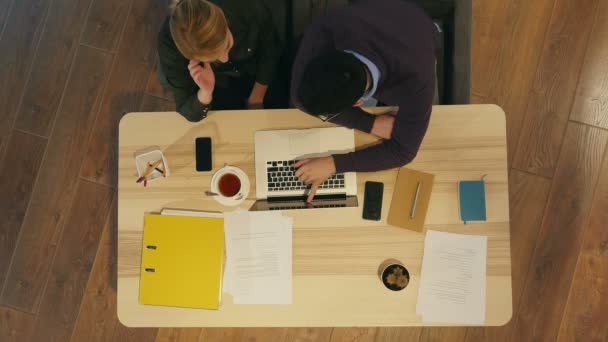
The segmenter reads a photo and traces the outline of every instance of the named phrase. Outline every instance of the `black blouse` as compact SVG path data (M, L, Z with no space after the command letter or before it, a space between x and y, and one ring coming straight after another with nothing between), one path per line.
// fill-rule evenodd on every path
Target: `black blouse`
M230 62L223 64L213 63L212 66L217 78L221 78L222 74L235 76L240 73L255 77L257 83L267 85L272 79L280 57L281 45L272 18L271 11L259 0L212 0L211 2L219 6L224 12L234 39L234 45L229 54ZM189 74L188 66L189 60L179 52L171 35L169 24L169 16L164 22L157 38L157 43L161 69L172 89L176 105L176 110L190 121L196 122L205 118L210 106L202 104L197 99L198 87Z

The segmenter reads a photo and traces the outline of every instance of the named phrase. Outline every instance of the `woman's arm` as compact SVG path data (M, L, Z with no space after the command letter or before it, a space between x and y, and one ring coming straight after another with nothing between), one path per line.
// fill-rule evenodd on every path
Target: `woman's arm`
M264 98L268 88L268 85L264 85L257 82L255 82L250 97L249 97L247 105L249 109L258 109L263 108L263 106Z

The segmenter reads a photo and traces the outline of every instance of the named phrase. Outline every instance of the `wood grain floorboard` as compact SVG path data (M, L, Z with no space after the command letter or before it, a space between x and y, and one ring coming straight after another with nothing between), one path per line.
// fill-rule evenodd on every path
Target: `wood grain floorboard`
M472 41L472 60L471 64L475 66L471 71L471 92L475 94L479 97L488 97L490 90L494 84L501 82L495 76L498 60L503 39L510 26L505 25L508 16L504 14L509 12L509 7L514 3L509 1L495 0L474 0L472 9L475 19L472 24L473 36L477 38Z
M158 60L157 60L152 71L151 70L146 89L146 93L154 95L154 96L162 98L173 101L173 97L170 91L165 89L160 83L158 77L158 70L157 70L160 66Z
M513 170L509 177L511 223L510 221L511 243L512 269L512 282L514 297L514 312L517 311L519 299L523 291L526 277L536 244L551 186L550 180L537 176Z
M201 336L202 332L202 328L160 328L156 337L155 342L198 342Z
M114 52L118 49L119 40L125 26L126 20L132 0L94 0L89 12L86 24L84 28L80 42L87 45Z
M12 128L19 102L22 97L23 92L32 64L41 34L44 20L50 0L15 0L10 14L7 18L0 42L0 88L0 132L0 136L7 136Z
M545 178L514 170L509 175L510 220L512 282L513 294L513 317L517 313L519 306L519 300L521 296L529 266L537 241L551 185L551 181ZM468 328L466 336L466 342L482 342L486 341L505 342L510 339L514 320L512 320L504 326L500 327Z
M569 123L552 185L536 248L532 258L518 313L513 330L513 341L531 340L538 341L555 341L558 332L584 234L585 224L591 208L594 190L600 173L601 164L608 139L608 131L598 129L575 123Z
M440 327L442 328L423 328L420 337L418 341L421 342L463 342L465 338L466 332L466 328L462 327L451 327L447 328Z
M110 215L103 232L93 267L82 300L79 313L71 339L72 342L86 341L91 342L100 342L111 341L116 327L119 323L117 315L116 278L116 256L115 243L117 231L117 199L115 194Z
M175 104L171 101L148 94L144 94L142 102L139 111L142 112L175 112Z
M402 328L394 327L389 328L383 327L378 329L377 334L375 338L375 342L395 342L410 341L415 342L419 341L422 332L422 328L418 328L414 327L410 328Z
M118 123L125 113L135 112L139 110L149 75L154 63L156 51L155 38L166 10L164 2L143 0L134 0L127 22L126 27L104 96L103 101L88 148L87 156L81 171L81 176L86 179L110 186L116 186L117 180L116 176Z
M128 328L123 325L119 322L116 326L113 336L111 340L113 342L154 342L157 335L159 329L155 328Z
M102 232L110 211L113 190L105 186L85 181L80 181L70 214L65 226L44 294L31 341L68 341L72 334L89 276L92 268Z
M588 227L582 248L582 252L593 254L603 257L608 257L608 198L608 151L604 158L602 170L600 173L600 179L597 186L589 219ZM608 150L608 146L605 148Z
M4 307L0 307L0 341L5 342L21 342L26 341L29 339L35 319L35 315L23 312L10 308Z
M243 334L246 329L242 328L204 328L200 340L202 342L218 342L231 341L240 342L242 338Z
M496 71L487 70L496 79L479 85L475 88L488 89L487 103L495 103L501 106L506 113L507 125L508 160L512 161L515 153L530 96L530 92L540 58L547 29L551 16L555 0L538 0L534 1L522 0L512 0L508 12L504 14L507 19L504 25L508 28L501 37L493 37L502 42L497 56ZM473 50L473 56L482 51ZM484 65L486 61L480 61L479 65Z
M581 253L577 265L573 283L569 296L559 334L558 341L593 341L604 342L608 337L608 325L599 323L608 321L608 228L608 174L608 151L605 156L599 182L595 193L587 230L586 230Z
M480 94L476 94L472 93L470 97L470 103L473 104L489 104L497 102L495 101L491 101L486 97L485 96Z
M288 328L285 340L287 342L326 342L330 341L331 334L332 332L332 328Z
M284 341L287 335L287 328L249 328L244 330L241 336L241 342L254 342L275 341L279 342Z
M554 9L544 44L541 58L532 89L526 115L527 119L524 123L521 133L513 165L516 168L549 177L553 176L570 113L589 36L595 17L598 0L583 0L579 1L561 0L556 0Z
M44 32L41 39L36 56L33 63L34 67L24 91L24 96L18 112L15 127L44 137L48 136L56 114L62 94L68 78L68 74L78 47L78 42L90 4L92 0L54 0L47 16Z
M9 136L4 136L6 137L0 137L0 162L3 162L7 145L8 145Z
M36 312L40 301L41 295L49 273L49 261L53 258L65 219L72 199L76 189L78 172L86 151L86 143L94 121L94 107L100 96L102 86L111 62L111 55L99 50L80 47L68 87L71 91L66 95L58 114L57 124L49 140L45 156L41 165L41 171L34 189L21 231L20 239L14 254L14 259L7 278L1 302L27 312Z
M608 62L608 26L608 1L600 1L597 12L597 17L595 23L589 42L576 94L576 99L569 119L608 129Z
M608 325L604 323L608 322L608 257L603 257L591 254L583 253L579 258L570 295L557 341L572 341L605 342L608 338Z
M47 143L46 139L15 131L10 136L7 147L6 163L0 163L0 188L2 192L0 199L0 213L2 213L2 220L0 220L0 290L3 286L5 278L15 249L19 234L30 199L35 181L39 171L44 151Z
M2 33L5 26L6 20L8 16L14 1L15 0L7 0L0 2L0 38L2 37Z
M331 337L330 342L370 342L374 341L378 330L378 328L334 328Z

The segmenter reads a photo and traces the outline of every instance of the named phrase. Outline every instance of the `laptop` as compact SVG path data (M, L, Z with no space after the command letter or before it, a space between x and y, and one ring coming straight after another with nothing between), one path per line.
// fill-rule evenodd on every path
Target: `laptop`
M323 183L319 188L312 203L305 203L311 188L298 180L295 176L296 169L292 166L298 160L352 152L355 150L354 137L354 131L343 127L263 131L255 132L256 202L250 210L254 211L354 207L358 207L356 173L335 174Z

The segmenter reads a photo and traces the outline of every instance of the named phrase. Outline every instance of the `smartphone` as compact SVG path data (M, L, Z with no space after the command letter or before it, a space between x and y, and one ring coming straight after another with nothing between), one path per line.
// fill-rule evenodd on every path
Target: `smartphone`
M212 166L212 145L211 138L207 137L200 137L195 139L195 148L196 166L196 170L199 172L211 171L213 167Z
M384 185L380 182L373 182L369 181L365 183L364 202L362 219L379 221L381 218L382 207L383 197L383 191Z

